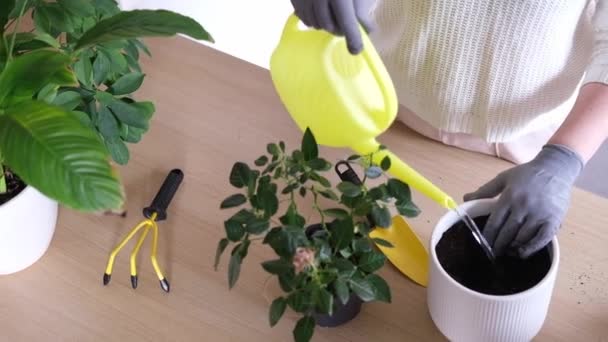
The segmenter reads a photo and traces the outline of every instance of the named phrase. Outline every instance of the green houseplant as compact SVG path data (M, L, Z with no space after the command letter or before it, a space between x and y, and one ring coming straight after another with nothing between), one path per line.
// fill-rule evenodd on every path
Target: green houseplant
M401 214L412 218L420 213L413 201L407 184L386 176L385 172L390 166L390 159L385 158L380 165L371 164L372 156L350 156L346 162L364 170L363 184L343 180L334 187L324 174L332 169L332 164L319 156L319 149L311 130L305 130L300 149L289 152L283 142L267 144L267 154L257 158L251 166L243 162L235 163L229 176L230 184L241 191L224 199L220 205L221 209L238 208L224 223L226 236L219 241L215 261L216 270L226 248L233 243L228 266L228 284L231 289L238 280L241 267L251 245L257 242L269 246L278 256L262 263L263 270L276 277L284 293L271 303L269 315L270 326L275 326L288 307L302 315L293 330L295 341L307 341L313 336L315 325L332 326L343 323L358 313L357 303L375 300L391 302L390 287L377 272L385 263L386 257L374 247L375 243L392 248L389 242L369 237L371 220L380 230L391 225L391 206ZM313 211L314 217L307 222L304 215ZM331 318L342 319L340 323Z
M151 36L170 36L181 33L196 39L213 40L202 26L190 18L172 12L143 10L121 11L113 0L2 0L0 6L0 210L0 222L6 227L27 231L27 205L23 206L14 199L25 201L23 193L31 195L34 201L41 196L50 199L37 205L51 207L50 200L80 211L95 212L121 209L124 201L123 189L111 159L122 165L128 161L129 154L125 143L137 143L147 130L154 110L153 104L147 101L137 102L130 96L143 82L144 76L138 63L140 51L149 52L139 38ZM57 207L49 209L48 230L52 236ZM24 212L19 220L15 215L2 216L8 209ZM14 255L0 255L0 259L19 259ZM5 238L2 243L13 244L18 242ZM11 272L0 265L0 274ZM38 208L30 208L30 215ZM28 19L32 25L24 25Z

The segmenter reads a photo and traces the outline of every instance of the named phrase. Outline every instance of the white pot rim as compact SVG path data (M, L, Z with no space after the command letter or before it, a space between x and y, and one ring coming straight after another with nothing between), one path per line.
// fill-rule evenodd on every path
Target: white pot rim
M0 216L2 212L6 210L10 210L10 207L13 206L16 201L23 197L25 197L25 192L37 191L37 190L26 183L24 181L25 185L25 186L23 190L18 194L10 199L6 202L2 204L0 204Z
M435 263L440 273L455 286L461 290L473 296L483 299L489 299L493 301L511 301L520 300L525 297L532 295L535 291L552 278L553 274L557 272L560 256L559 244L555 236L551 243L551 265L549 270L545 276L536 284L532 287L524 291L509 295L493 295L481 293L468 288L457 281L448 274L439 261L436 252L435 247L446 230L440 233L436 227L431 237L430 244L431 263ZM482 204L493 204L496 200L494 199L480 199L463 203L459 207L466 212L472 207ZM452 211L445 213L435 227L446 226L445 221L453 221L457 214Z

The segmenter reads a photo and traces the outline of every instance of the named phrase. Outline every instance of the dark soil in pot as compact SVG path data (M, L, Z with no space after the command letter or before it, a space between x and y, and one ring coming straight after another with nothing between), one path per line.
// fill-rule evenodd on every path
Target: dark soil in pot
M522 259L516 256L502 256L497 258L496 266L492 266L476 243L469 230L463 222L459 222L446 231L435 248L439 262L447 273L455 280L469 289L482 293L492 295L509 295L522 292L535 286L545 277L551 267L550 244L534 255L527 259ZM482 232L489 216L483 216L473 219Z
M26 184L16 175L10 172L5 172L5 178L7 186L7 193L0 193L0 205L1 205L9 201L16 196L22 191L26 188Z

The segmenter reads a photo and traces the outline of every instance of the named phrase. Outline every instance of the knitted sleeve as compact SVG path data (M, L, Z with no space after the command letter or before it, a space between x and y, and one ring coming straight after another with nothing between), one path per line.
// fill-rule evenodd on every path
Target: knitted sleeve
M586 75L584 80L584 84L594 82L608 84L608 0L597 0L597 6L593 20L595 34L593 52L591 63L587 69Z

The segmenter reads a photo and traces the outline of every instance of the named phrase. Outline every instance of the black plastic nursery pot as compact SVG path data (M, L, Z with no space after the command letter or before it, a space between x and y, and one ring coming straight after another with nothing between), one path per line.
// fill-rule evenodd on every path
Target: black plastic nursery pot
M496 259L496 264L492 265L485 256L481 248L476 242L471 232L463 222L459 221L446 231L435 248L440 265L452 278L462 285L476 292L491 295L510 295L526 291L541 282L550 270L552 261L550 251L551 243L538 252L527 259L522 259L515 255L509 253ZM489 216L474 217L474 220L482 233Z
M322 327L336 327L345 324L355 318L360 313L363 302L355 293L352 293L348 301L344 305L339 299L334 296L334 306L332 315L326 314L313 314L316 324ZM306 228L305 233L308 238L311 239L314 233L322 229L321 224L315 224Z

